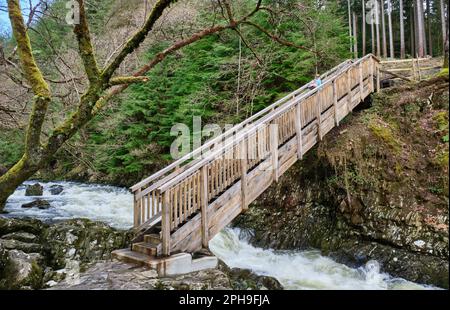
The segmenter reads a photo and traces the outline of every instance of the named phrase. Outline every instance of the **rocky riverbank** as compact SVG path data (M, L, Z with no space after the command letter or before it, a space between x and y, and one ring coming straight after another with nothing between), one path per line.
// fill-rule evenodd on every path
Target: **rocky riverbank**
M205 270L175 277L159 278L155 271L140 267L111 260L111 250L128 247L132 235L131 231L116 230L100 222L95 222L84 219L75 219L52 224L46 224L38 220L24 219L0 218L0 289L41 289L45 288L60 289L284 289L275 278L257 275L248 270L235 268L229 268L222 262L217 269Z
M254 245L281 249L296 249L317 248L341 262L354 266L363 264L373 258L382 264L383 271L416 282L430 284L448 288L448 253L448 98L448 75L415 85L401 86L384 91L375 97L372 107L355 113L344 121L341 126L326 136L319 146L310 151L303 161L297 163L254 203L248 212L237 219L235 225L253 230L251 241Z

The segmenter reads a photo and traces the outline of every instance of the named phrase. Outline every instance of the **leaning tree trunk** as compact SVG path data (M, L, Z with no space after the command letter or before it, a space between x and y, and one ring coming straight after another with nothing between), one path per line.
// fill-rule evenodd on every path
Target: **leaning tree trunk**
M400 58L403 59L405 58L405 41L404 22L404 13L403 0L399 0L399 4L400 8L399 7L400 13L399 11L400 31Z
M7 200L9 196L13 194L17 187L32 176L36 172L40 169L40 164L36 163L30 162L28 155L24 155L19 162L18 162L10 169L3 175L0 178L0 211L2 211L5 206Z

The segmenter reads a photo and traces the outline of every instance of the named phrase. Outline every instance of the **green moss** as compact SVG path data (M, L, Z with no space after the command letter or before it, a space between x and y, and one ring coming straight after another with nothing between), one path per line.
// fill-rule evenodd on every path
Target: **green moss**
M397 154L400 153L401 149L401 144L395 137L392 130L391 126L379 120L375 120L370 121L368 127L374 135L392 148Z

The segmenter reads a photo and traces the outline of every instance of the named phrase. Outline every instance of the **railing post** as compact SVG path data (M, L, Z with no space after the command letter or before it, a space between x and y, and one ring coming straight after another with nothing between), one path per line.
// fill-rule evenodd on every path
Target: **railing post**
M364 93L363 70L362 62L360 62L359 65L359 78L360 96L360 101L362 102L364 99Z
M279 179L278 172L278 124L274 123L273 123L271 124L270 125L270 141L272 157L272 161L273 179L276 182L278 182L278 177Z
M297 139L297 151L298 159L303 159L303 153L302 136L302 132L301 113L301 104L299 101L296 106L295 126Z
M140 198L141 197L137 198L139 195L140 197L141 191L140 187L134 194L134 227L138 227L141 223L141 209L142 199Z
M347 94L347 113L345 114L349 114L352 109L351 110L352 100L352 87L351 82L350 69L352 68L349 68L347 72Z
M162 219L161 223L162 241L162 253L165 257L170 255L170 221L171 223L170 214L170 200L169 193L170 192L166 191L162 193Z
M241 174L241 202L242 210L245 210L244 211L248 209L248 205L246 197L247 189L247 168L248 170L247 161L247 147L246 138L244 137L241 142L240 162Z
M378 63L376 63L376 92L379 92L381 87L380 82L381 84L380 73L380 67L379 69L380 64Z
M321 96L322 94L321 87L320 85L315 95L316 97L316 109L317 113L316 117L317 125L317 134L320 141L322 140L322 136L321 123L322 120L321 115Z
M201 169L201 223L202 243L203 247L207 248L208 246L209 240L209 236L208 213L208 188L207 169L207 165L204 165Z
M335 121L335 125L338 126L339 126L338 110L337 109L338 99L337 92L336 79L334 79L332 83L333 91L333 106Z
M371 92L374 92L375 88L374 81L375 76L374 75L374 67L376 63L376 62L372 56L371 59L371 64L370 69L371 67L370 78Z

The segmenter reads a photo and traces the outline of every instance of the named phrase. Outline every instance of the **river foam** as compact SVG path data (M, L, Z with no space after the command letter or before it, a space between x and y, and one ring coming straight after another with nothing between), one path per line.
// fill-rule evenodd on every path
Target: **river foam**
M228 266L249 269L258 274L271 276L277 278L286 289L298 289L311 290L316 289L365 290L408 289L433 289L433 287L420 285L400 278L395 278L385 273L380 272L380 264L376 261L370 261L360 268L351 268L343 264L338 263L327 257L322 256L318 250L296 251L277 251L255 247L248 243L248 234L236 228L227 228L210 240L210 248L213 253L225 262Z

